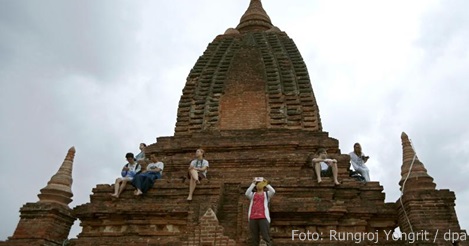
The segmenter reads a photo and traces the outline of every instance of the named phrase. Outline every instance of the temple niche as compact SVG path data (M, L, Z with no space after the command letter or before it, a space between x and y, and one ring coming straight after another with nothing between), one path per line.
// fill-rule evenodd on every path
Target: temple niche
M423 230L450 229L455 232L466 233L460 228L454 208L455 194L448 190L438 190L422 162L413 160L414 153L406 134L402 133L403 155L401 186L406 182L402 200L386 203L382 185L378 182L361 183L349 177L349 156L340 152L339 141L323 131L319 111L306 65L293 40L281 29L273 25L260 0L252 0L236 28L229 28L211 42L190 71L179 102L174 136L157 138L157 142L147 147L146 154L156 154L165 164L164 177L142 198L134 198L132 187L127 187L119 200L111 199L113 185L99 184L93 189L90 202L70 209L67 204L67 191L43 189L40 203L61 207L55 215L57 228L70 229L70 220L80 219L82 230L78 237L69 241L71 245L248 245L247 216L249 202L243 195L253 177L260 176L268 178L277 191L271 203L271 234L275 245L299 245L319 243L323 245L356 244L352 241L339 241L330 236L333 232L375 233L380 245L402 245L406 242L389 240L385 232L392 232L398 227L405 233ZM201 147L207 152L206 157L210 162L208 177L195 191L193 201L187 202L188 184L181 182L181 177L186 175L188 165L196 149ZM320 148L325 148L332 157L338 160L340 185L335 186L331 177L325 177L320 185L312 178L313 170L309 161L311 154ZM20 222L27 218L44 218L42 214L28 212L25 204L18 227L23 231L35 225ZM292 230L320 235L315 241L292 241ZM420 245L454 245L440 237L435 243L421 240L414 243ZM29 238L16 233L4 245L18 245L15 240ZM42 245L59 245L60 235ZM30 243L42 236L29 235ZM372 240L361 244L374 244ZM467 242L456 242L461 246ZM63 194L56 197L52 193Z

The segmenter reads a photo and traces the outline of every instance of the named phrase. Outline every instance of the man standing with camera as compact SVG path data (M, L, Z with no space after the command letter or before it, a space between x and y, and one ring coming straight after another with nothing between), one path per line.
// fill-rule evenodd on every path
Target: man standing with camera
M365 178L366 182L370 182L369 170L367 166L365 164L369 158L369 156L365 156L365 155L362 151L361 145L359 143L355 143L354 146L354 151L349 154L350 155L351 163L355 171L359 173Z

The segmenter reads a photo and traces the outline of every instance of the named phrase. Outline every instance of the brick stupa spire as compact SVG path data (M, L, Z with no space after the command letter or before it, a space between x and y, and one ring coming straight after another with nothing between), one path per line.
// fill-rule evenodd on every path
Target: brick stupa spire
M13 235L8 240L5 244L0 244L12 246L21 245L64 245L68 237L71 227L76 219L71 210L68 204L72 201L71 197L73 196L71 189L72 181L72 169L75 152L75 147L69 149L64 161L56 174L52 176L46 187L40 190L39 201L34 203L26 203L20 210L20 220Z
M401 179L399 183L402 191L402 195L396 202L398 215L397 217L400 230L404 233L421 232L428 232L428 238L432 238L435 240L430 244L435 245L468 245L465 239L458 242L458 238L454 237L454 242L452 244L442 236L438 235L438 230L450 231L458 235L466 235L466 232L460 228L457 215L454 208L455 204L455 193L447 189L437 190L432 178L428 173L422 162L416 156L416 154L406 133L403 132L401 136L403 149L403 163L401 169ZM429 241L424 238L416 238L415 244L420 245L427 245Z
M270 18L264 9L260 0L251 0L248 8L244 14L241 18L240 22L236 29L242 33L254 30L259 30L264 31L269 29L273 27Z
M304 130L314 132L322 132L322 126L319 113L319 108L316 102L306 64L293 40L284 32L272 25L269 17L263 8L260 0L251 0L249 7L242 17L237 29L229 28L224 35L217 36L198 60L188 76L179 104L175 135L191 135L203 132L213 132L239 130L256 130L287 129Z
M418 158L412 146L407 134L404 131L401 135L402 144L403 152L403 163L401 167L401 179L399 185L402 187L407 177L406 186L408 187L412 187L412 190L433 190L436 188L436 184L433 182L433 178L427 173L427 170L423 164ZM413 159L415 155L415 160Z
M71 196L72 198L73 194L71 190L72 182L73 182L72 175L73 162L75 154L75 148L71 147L68 152L61 166L55 175L52 176L46 187L40 190L42 192L38 196L40 200L39 202L53 202L61 204L67 206L72 201Z

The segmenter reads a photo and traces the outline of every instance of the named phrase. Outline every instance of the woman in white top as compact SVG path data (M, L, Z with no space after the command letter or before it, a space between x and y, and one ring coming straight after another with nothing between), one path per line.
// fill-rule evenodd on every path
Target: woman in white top
M351 163L355 171L359 173L365 178L366 182L370 181L369 169L368 168L365 164L369 158L369 156L365 156L365 155L362 151L361 145L359 143L355 143L354 146L354 151L349 154L350 155Z
M199 184L201 179L206 178L206 176L207 170L209 166L209 162L208 161L204 159L204 150L202 149L197 149L196 154L196 159L192 160L188 169L188 178L190 178L190 185L189 194L187 198L188 202L192 200L193 193L195 189L197 184Z

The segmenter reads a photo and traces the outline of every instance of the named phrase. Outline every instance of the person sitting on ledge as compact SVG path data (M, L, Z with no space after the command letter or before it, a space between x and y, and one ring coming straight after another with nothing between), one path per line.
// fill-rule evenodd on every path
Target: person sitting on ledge
M119 198L120 195L124 189L127 183L128 182L132 181L133 177L140 172L141 168L141 165L136 162L134 158L134 154L132 153L127 153L125 157L127 159L128 163L124 165L123 170L122 168L121 175L123 177L120 177L116 179L114 187L115 191L112 195L114 197Z
M162 175L162 172L164 168L164 163L159 161L155 154L151 154L150 157L151 163L147 166L146 170L139 174L137 174L133 177L132 181L132 185L136 188L134 195L138 196L143 194L147 192L148 190L152 188L156 179L161 179Z
M354 151L349 154L350 156L350 161L355 171L361 174L364 178L366 182L370 181L369 169L368 168L365 164L369 158L369 156L365 156L365 155L362 151L361 145L359 143L355 143L354 146Z
M146 159L145 155L145 151L146 145L145 143L140 143L139 147L140 151L140 153L135 156L136 161L140 164L144 164Z
M269 233L270 229L270 223L271 221L268 203L269 203L271 198L275 193L274 189L267 180L261 177L255 178L248 188L245 193L246 197L250 200L250 203L248 213L249 228L251 235L251 245L259 246L260 234L265 241L267 246L271 245L271 238Z
M341 183L337 180L338 174L337 160L335 159L328 159L326 150L322 148L317 151L317 157L312 159L312 164L315 170L315 171L317 178L317 182L321 184L322 180L321 175L325 176L331 173L332 172L333 179L335 184L338 185Z
M202 149L197 149L196 154L196 159L192 160L188 169L188 177L190 180L189 194L187 198L188 201L192 201L193 193L195 189L197 184L200 184L200 180L204 178L206 178L207 170L209 166L209 162L208 161L204 159L204 150Z

